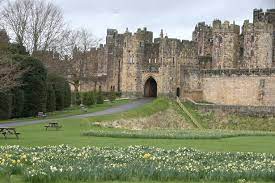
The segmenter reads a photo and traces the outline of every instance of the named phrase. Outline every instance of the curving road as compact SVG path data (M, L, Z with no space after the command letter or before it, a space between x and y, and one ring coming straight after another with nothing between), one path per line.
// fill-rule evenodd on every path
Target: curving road
M59 118L55 118L58 119L79 119L96 116L100 116L113 114L127 111L133 109L137 108L146 104L154 100L151 98L142 98L144 99L139 99L129 103L118 106L112 107L108 109L105 110L92 113L83 114L79 115L70 116ZM21 120L23 121L9 122L0 124L0 127L12 127L29 125L43 123L53 120L55 120L54 117L53 119L37 120L27 121Z

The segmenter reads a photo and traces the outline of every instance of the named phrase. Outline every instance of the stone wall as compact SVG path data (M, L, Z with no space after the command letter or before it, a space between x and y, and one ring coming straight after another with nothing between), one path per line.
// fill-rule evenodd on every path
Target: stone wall
M275 106L275 70L270 70L269 74L264 74L260 73L260 71L252 73L248 71L243 73L239 75L237 73L228 75L222 73L216 74L211 71L212 74L203 74L202 79L203 100L213 103L217 104L228 105L233 105L256 106Z
M213 51L212 55L213 63L213 68L219 69L230 68L236 68L239 60L239 48L240 28L237 24L236 26L235 23L231 24L227 21L223 22L222 24L220 20L215 20L213 23Z
M268 68L272 67L272 43L273 39L272 37L273 32L273 28L272 24L270 24L263 22L256 22L253 24L248 21L245 21L243 27L243 62L241 67L246 68Z

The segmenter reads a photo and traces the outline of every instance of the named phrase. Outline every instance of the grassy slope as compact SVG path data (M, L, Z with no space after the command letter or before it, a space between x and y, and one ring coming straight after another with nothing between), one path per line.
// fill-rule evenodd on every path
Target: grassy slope
M18 127L17 130L22 133L21 138L18 140L11 138L4 140L2 136L0 136L0 145L16 145L31 146L52 145L67 144L80 147L89 145L96 146L126 146L135 145L154 146L166 148L191 147L205 151L222 151L224 152L229 151L234 152L239 151L243 151L275 153L275 146L270 145L275 142L275 137L265 136L267 137L258 137L254 136L248 137L241 137L221 139L211 140L180 140L158 139L136 139L118 138L92 137L82 136L81 133L95 127L91 127L89 124L90 121L97 121L109 119L128 118L139 116L140 117L149 115L160 110L164 110L168 105L168 101L161 99L157 99L157 100L138 109L130 110L130 111L119 114L105 116L79 120L72 119L60 120L60 122L63 126L62 131L45 131L44 124L39 124L30 126Z
M0 183L8 183L6 182L13 183L27 183L29 182L25 182L23 178L20 176L12 176L11 179L8 179L3 177L1 178L0 176ZM164 182L148 181L144 181L132 182L122 181L124 182L116 181L109 181L107 182L100 182L103 183L164 183ZM188 182L191 183L220 183L218 182L210 182L203 181L199 182ZM165 182L166 183L181 183L184 181L176 181L172 182L168 181L170 182ZM65 181L62 181L58 182L55 183L73 183L71 182ZM79 181L81 182L72 182L75 183L96 183L94 182L83 182ZM257 181L257 183L268 183L266 182L261 182Z
M189 103L185 103L185 105L188 109L191 114L199 121L204 128L209 129L220 129L241 130L252 130L271 131L275 131L275 118L271 118L251 117L244 116L230 115L222 114L206 113L202 113L196 110L194 106L193 105Z
M19 118L8 120L0 120L0 123L14 122L19 121L27 121L41 119L47 119L60 118L68 116L78 115L80 114L91 113L104 110L108 108L124 104L128 103L132 100L128 100L127 99L123 100L117 100L111 103L112 102L106 102L103 104L96 104L88 108L87 112L85 112L78 107L74 106L75 107L71 107L62 111L57 111L49 113L47 113L48 117L44 118L31 117L27 118Z

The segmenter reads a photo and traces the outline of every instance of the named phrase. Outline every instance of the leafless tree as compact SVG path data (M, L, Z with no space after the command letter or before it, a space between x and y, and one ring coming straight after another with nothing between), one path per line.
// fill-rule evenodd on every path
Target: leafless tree
M72 31L68 40L69 41L67 49L68 53L71 53L70 59L67 60L66 65L66 70L69 81L74 87L74 92L78 92L81 84L88 80L93 80L94 78L94 73L91 72L88 67L92 60L90 50L90 48L97 46L99 41L90 33L86 29L82 29L78 31Z
M11 58L2 51L0 51L0 92L4 92L13 88L21 86L22 84L20 80L20 79L25 72L27 72L27 69L22 69L19 64L13 63Z
M3 21L7 29L15 34L16 40L21 46L25 46L31 53L38 51L45 51L55 46L59 43L62 36L63 36L65 23L64 24L63 15L61 9L52 3L41 0L16 0L14 1L8 1L4 7L2 13Z

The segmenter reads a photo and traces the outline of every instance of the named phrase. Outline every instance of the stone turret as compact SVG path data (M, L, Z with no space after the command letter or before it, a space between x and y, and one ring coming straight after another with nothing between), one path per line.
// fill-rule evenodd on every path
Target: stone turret
M201 22L197 24L193 33L192 40L198 43L197 45L198 47L198 55L201 56L211 56L212 54L212 48L213 44L212 37L213 37L212 28L208 25L205 24L205 22Z
M232 68L236 68L238 64L239 58L239 52L240 26L236 25L234 24L236 23L230 24L229 20L223 23L222 24L220 20L215 20L213 23L213 57L212 55L213 63L213 68L215 69Z
M249 23L248 19L247 21L246 19L242 28L243 38L243 46L244 50L243 55L243 67L248 68L268 68L272 67L272 43L273 39L272 37L273 31L273 25L266 22L259 22L257 21L253 23Z
M121 78L127 78L127 81L126 79L122 80L121 86L121 90L125 96L126 95L130 96L132 95L141 96L143 95L142 82L142 77L141 79L142 71L142 64L145 58L145 44L147 44L152 43L153 39L153 33L149 31L148 32L146 28L141 29L139 28L133 35L130 33L125 33L124 45L123 52L123 62L121 72Z

